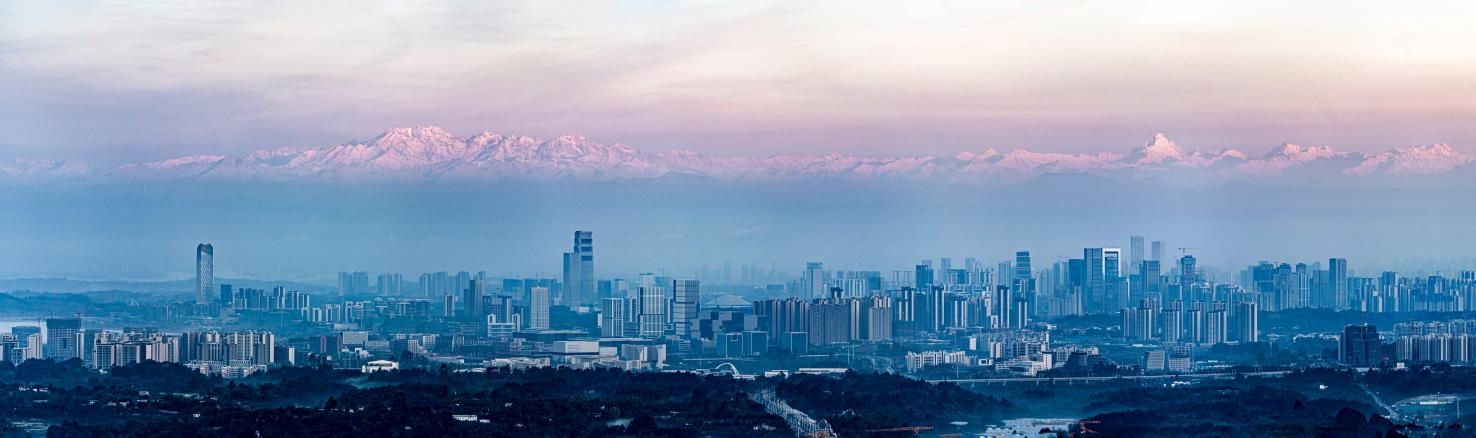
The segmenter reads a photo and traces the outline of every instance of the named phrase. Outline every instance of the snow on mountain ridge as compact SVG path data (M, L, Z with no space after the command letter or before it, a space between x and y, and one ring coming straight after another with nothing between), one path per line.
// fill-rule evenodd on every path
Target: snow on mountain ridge
M1419 175L1436 174L1450 171L1476 160L1472 155L1457 151L1444 142L1428 146L1417 146L1397 148L1393 150L1365 157L1356 167L1345 169L1343 173L1349 175L1367 175L1382 172L1392 175Z
M396 181L409 182L579 179L586 180L647 179L681 175L731 181L839 180L844 181L942 181L980 184L1021 183L1049 174L1090 174L1105 178L1132 179L1155 177L1173 181L1213 182L1235 180L1258 181L1284 176L1296 179L1357 178L1375 174L1416 175L1447 172L1472 163L1473 158L1444 144L1398 148L1377 154L1339 152L1327 146L1304 147L1287 142L1256 158L1234 149L1186 151L1162 132L1125 155L1110 152L1086 154L1036 152L1019 148L1004 152L994 149L943 156L860 157L831 152L823 155L773 155L765 157L709 155L687 150L646 152L622 143L604 144L573 134L546 139L485 131L463 138L432 125L390 129L368 140L328 146L263 149L237 156L199 155L123 165L105 176L118 179L161 180L197 179L215 181ZM0 165L0 174L17 174Z

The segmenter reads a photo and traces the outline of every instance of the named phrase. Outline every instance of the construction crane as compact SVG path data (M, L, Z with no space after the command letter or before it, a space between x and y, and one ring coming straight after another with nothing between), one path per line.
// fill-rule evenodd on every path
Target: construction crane
M1181 257L1185 255L1187 255L1187 250L1194 250L1205 249L1207 248L1195 247L1179 247L1178 249L1181 253Z
M905 426L903 427L899 427L880 429L870 429L866 431L870 433L905 432L911 432L913 436L919 436L924 431L929 431L934 428L930 426Z

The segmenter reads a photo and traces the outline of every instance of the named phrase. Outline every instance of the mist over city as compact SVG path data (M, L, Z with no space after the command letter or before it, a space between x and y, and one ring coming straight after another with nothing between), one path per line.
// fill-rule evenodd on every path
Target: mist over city
M15 278L56 276L157 281L187 279L177 247L202 240L231 243L229 275L242 278L292 280L332 284L331 273L343 269L414 272L456 268L525 274L557 272L558 231L586 227L609 237L610 272L631 274L653 270L686 275L703 265L753 264L794 274L805 260L819 259L856 269L891 269L919 259L945 256L996 259L1023 248L1054 259L1071 256L1081 245L1124 246L1128 234L1147 234L1196 251L1209 265L1226 270L1265 259L1312 260L1342 255L1359 261L1355 269L1400 269L1415 273L1455 272L1473 262L1463 243L1476 233L1464 219L1472 213L1468 163L1436 174L1353 175L1343 172L1381 158L1332 157L1292 162L1245 160L1227 164L1198 164L1190 157L1159 155L1152 164L1127 165L1153 152L1151 142L1086 169L1063 168L1068 159L1021 165L997 160L987 172L954 157L900 169L900 160L793 159L786 172L724 168L701 174L691 170L585 160L579 148L571 160L538 150L525 161L469 164L458 156L405 163L386 161L407 146L372 142L354 149L368 157L310 171L249 167L235 158L213 157L214 162L124 167L75 175L17 175L0 201L13 208L0 221L9 251L0 273ZM1275 174L1255 173L1251 165L1282 166ZM765 165L732 159L745 168ZM1176 144L1168 153L1187 156Z

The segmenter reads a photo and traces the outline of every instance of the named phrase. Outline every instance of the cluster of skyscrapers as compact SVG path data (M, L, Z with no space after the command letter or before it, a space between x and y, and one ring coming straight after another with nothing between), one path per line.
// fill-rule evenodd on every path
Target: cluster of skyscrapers
M268 290L215 286L212 245L197 246L197 302L217 304L222 315L245 312L280 312L297 315L302 321L352 327L377 327L401 319L449 322L449 333L383 333L350 342L340 339L311 349L327 356L346 346L383 350L398 345L429 354L491 349L502 354L526 354L560 346L555 358L598 357L607 359L605 343L639 357L664 357L665 352L726 357L808 353L810 349L909 339L937 339L936 334L1035 336L1043 331L1039 321L1075 315L1117 314L1120 338L1134 343L1153 342L1165 345L1142 357L1146 368L1178 371L1185 367L1194 346L1261 341L1260 312L1302 308L1324 308L1373 312L1409 310L1469 310L1476 295L1476 275L1403 277L1388 271L1377 277L1359 277L1341 257L1322 264L1259 262L1228 278L1203 268L1188 247L1169 260L1165 243L1131 235L1127 251L1109 246L1082 248L1081 256L1042 264L1024 249L995 264L968 257L956 264L953 258L928 259L902 270L829 270L823 262L807 262L798 276L785 279L773 269L742 266L738 281L763 281L759 284L734 285L731 267L698 270L693 279L645 273L628 278L596 276L593 233L580 230L562 256L562 278L490 278L486 272L425 272L410 288L399 273L340 272L337 296L316 303L311 295L278 287ZM1464 330L1400 328L1397 359L1468 361ZM1046 351L1046 343L1012 342L1007 345L1038 345L1022 352L967 349L1001 367L1030 373L1064 364L1051 358L1084 353L1080 367L1096 356L1074 346L1058 352ZM170 357L167 335L124 332L89 343L112 346L108 356L126 362L138 357ZM1380 354L1377 331L1344 334L1344 339L1374 339L1362 345L1343 340L1339 351L1346 363L1369 364ZM190 356L190 347L180 347L179 360L238 362L243 356ZM915 355L918 364L958 359L951 349ZM23 340L0 337L10 354L35 354ZM718 279L716 295L701 278ZM644 349L663 345L658 355Z
M31 359L49 359L59 361L78 359L87 367L102 369L145 361L185 363L205 371L250 372L276 363L292 363L295 351L289 347L279 348L272 333L255 331L237 332L189 332L181 334L166 334L151 328L125 328L121 330L84 329L81 317L45 318L45 331L38 326L15 326L10 333L0 334L0 350L4 355L3 360L16 364Z

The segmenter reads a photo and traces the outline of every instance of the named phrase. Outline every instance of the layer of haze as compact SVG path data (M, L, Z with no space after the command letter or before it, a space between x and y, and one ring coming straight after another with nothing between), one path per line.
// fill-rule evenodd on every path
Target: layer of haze
M734 276L748 262L792 274L809 261L824 261L829 269L904 271L922 259L977 257L988 264L1009 259L1017 249L1032 250L1039 269L1068 257L1080 257L1082 246L1128 247L1129 234L1167 241L1171 257L1183 246L1208 265L1237 270L1258 260L1325 262L1328 257L1347 257L1355 274L1374 275L1381 269L1397 269L1410 274L1476 266L1467 243L1476 239L1470 188L1416 190L1230 187L1183 190L1070 179L1014 188L984 190L942 186L735 187L706 184L671 185L652 182L503 185L462 190L441 188L343 188L194 186L188 185L0 190L0 204L10 210L0 216L0 278L51 275L86 278L179 279L192 277L194 244L204 241L215 244L217 275L234 278L288 279L333 284L336 271L402 272L412 279L420 272L485 270L494 275L559 276L561 252L569 250L573 229L594 230L599 276L648 272L688 275L698 266L734 262Z
M433 123L459 133L488 129L544 136L573 132L656 150L681 147L711 153L751 154L840 152L867 155L945 154L988 147L1097 152L1139 142L1144 133L1167 131L1186 144L1257 150L1286 141L1364 151L1438 142L1476 145L1475 52L1467 46L1476 39L1476 4L1465 2L1104 1L1010 0L986 2L310 2L215 3L183 2L0 2L0 96L0 159L41 156L110 165L199 153L236 153L272 146L339 143L396 126Z

